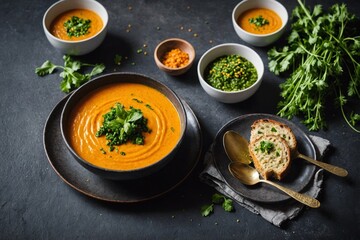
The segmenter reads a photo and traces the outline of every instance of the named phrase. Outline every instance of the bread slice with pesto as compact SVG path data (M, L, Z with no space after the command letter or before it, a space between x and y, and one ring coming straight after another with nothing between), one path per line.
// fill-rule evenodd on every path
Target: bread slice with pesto
M297 147L297 141L295 136L291 128L284 124L275 120L269 119L259 119L254 122L251 126L251 131L250 142L251 142L265 135L275 135L279 136L285 140L289 146L291 150L291 151L295 151Z
M285 176L287 172L290 167L291 161L291 150L285 140L277 135L261 135L260 137L254 140L249 143L249 153L253 160L254 165L257 170L264 179L268 179L272 177L281 180Z

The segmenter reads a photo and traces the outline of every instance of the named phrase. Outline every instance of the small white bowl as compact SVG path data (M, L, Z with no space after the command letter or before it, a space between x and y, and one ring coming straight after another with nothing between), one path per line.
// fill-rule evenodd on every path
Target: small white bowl
M288 13L285 7L280 3L274 0L244 0L237 4L233 10L232 14L232 18L233 26L237 34L241 39L250 44L254 46L262 47L267 46L273 43L281 37L285 30L285 27L288 21ZM282 26L276 31L272 33L266 34L256 34L250 33L244 30L238 25L237 21L240 15L246 11L255 8L264 8L269 9L273 11L278 14L282 21Z
M264 71L264 65L262 60L260 57L255 51L248 47L240 44L232 43L224 43L226 44L221 44L214 47L205 52L199 60L197 70L200 83L205 92L218 101L226 103L235 103L243 101L247 99L253 95L258 89L261 84ZM236 54L242 56L253 64L257 71L258 77L255 83L249 87L243 90L235 91L225 91L215 88L208 84L204 77L204 73L207 66L213 61L217 58L222 56Z
M106 35L107 30L108 18L108 14L106 10L103 5L98 2L94 0L62 0L53 4L45 13L43 20L43 26L45 34L47 38L51 44L53 46L61 52L65 54L74 55L83 55L88 53L96 49L103 41ZM49 30L51 24L57 16L58 16L62 13L73 9L87 9L93 11L99 15L103 22L103 27L100 32L93 36L87 39L76 41L69 41L60 39L51 34Z

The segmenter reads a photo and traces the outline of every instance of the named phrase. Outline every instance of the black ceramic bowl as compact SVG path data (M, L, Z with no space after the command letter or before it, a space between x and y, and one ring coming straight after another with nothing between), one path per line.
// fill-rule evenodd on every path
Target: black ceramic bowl
M141 178L153 174L158 170L165 166L168 162L172 160L180 146L186 129L187 121L186 113L182 102L176 94L169 88L163 84L144 75L133 73L115 73L101 76L94 79L85 84L73 92L67 101L61 114L60 125L62 137L67 147L77 161L88 170L104 178L115 180L128 180ZM112 170L97 166L80 157L71 146L68 134L69 125L71 124L70 115L73 109L79 101L87 96L92 91L112 83L139 83L148 86L157 90L166 96L172 103L175 107L179 115L181 128L180 133L180 137L177 143L170 153L161 159L151 165L141 168L130 170Z

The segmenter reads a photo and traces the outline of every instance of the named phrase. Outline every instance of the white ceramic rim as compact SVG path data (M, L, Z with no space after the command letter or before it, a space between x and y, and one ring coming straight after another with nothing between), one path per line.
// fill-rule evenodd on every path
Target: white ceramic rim
M238 29L242 32L251 36L260 37L265 37L273 35L283 30L287 24L289 17L287 10L281 3L275 0L264 0L262 1L267 1L270 3L277 5L277 7L281 8L286 14L283 18L287 21L284 21L281 15L273 9L270 10L272 10L278 14L282 20L282 26L277 30L273 32L266 34L256 34L248 32L241 28L237 22L237 18L238 18L242 12L239 15L239 16L235 17L236 12L240 6L249 2L253 0L245 0L240 2L234 7L232 14L232 20L237 29Z
M201 78L200 80L213 90L218 92L221 93L231 94L235 94L247 91L257 85L257 83L261 81L263 76L265 67L261 58L258 53L249 47L246 46L241 44L233 43L225 43L213 47L206 51L199 60L198 69L197 67L198 74ZM244 57L244 58L251 62L254 66L257 71L258 75L257 79L252 85L247 88L241 90L235 91L226 91L218 89L212 86L204 79L203 75L204 73L200 71L200 64L203 60L204 57L210 52L214 50L222 47L226 47L227 46L234 46L239 47L245 49L250 52L262 63L262 68L261 66L260 72L253 62ZM208 62L210 63L216 59L216 58ZM242 57L243 57L242 55L238 54ZM205 68L203 69L206 69L206 65Z
M88 0L84 1L80 0L61 0L51 5L47 10L44 15L42 23L44 29L48 35L50 37L54 40L64 43L68 43L73 44L78 43L85 42L96 37L102 33L106 28L108 23L108 19L109 19L108 13L104 6L102 4L95 0ZM75 41L70 41L61 39L56 37L52 34L51 33L48 28L49 26L46 25L46 20L50 11L52 11L54 7L55 7L66 2L69 2L76 3L77 1L86 4L86 2L91 2L92 4L96 4L99 9L99 11L103 11L104 15L98 13L98 11L92 10L90 11L93 11L97 13L102 20L103 22L103 26L101 30L96 34L92 37L81 40ZM69 8L68 8L61 12L62 13L69 10L78 8L77 7L77 6ZM49 24L55 19L58 15L56 15L53 20L52 18Z

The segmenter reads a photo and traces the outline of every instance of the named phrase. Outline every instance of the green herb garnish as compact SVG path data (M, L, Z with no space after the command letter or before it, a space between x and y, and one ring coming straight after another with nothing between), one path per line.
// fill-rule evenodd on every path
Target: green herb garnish
M268 141L261 141L260 144L260 149L262 153L266 152L268 155L274 148L274 144L272 142Z
M143 103L143 101L136 98L131 99L135 101L138 103Z
M229 198L227 198L220 194L216 193L212 195L212 203L210 204L205 205L201 207L201 215L205 217L210 215L214 210L214 205L216 204L221 205L223 209L227 212L232 212L234 209L233 205L233 201Z
M146 104L145 106L151 110L155 110L150 106L152 105Z
M144 145L144 138L143 133L146 132L150 133L151 131L147 126L147 119L143 115L140 109L136 109L131 107L127 112L122 104L116 102L115 107L111 107L110 111L102 116L104 119L103 124L100 128L96 133L96 137L99 137L105 135L107 142L108 140L107 144L110 148L111 152L113 150L115 145L120 145L130 141L134 144L140 145ZM121 152L121 155L125 155L125 153Z
M121 65L122 57L121 55L117 54L116 54L114 58L114 63L117 65Z
M91 20L87 19L80 18L76 16L72 16L71 19L70 19L65 22L64 21L64 26L69 37L79 37L88 34L91 26Z
M245 89L249 87L255 83L258 77L256 69L252 63L239 55L228 55L217 58L209 64L205 70L205 79L209 84L215 88L225 91L236 91Z
M68 93L72 90L79 87L86 82L96 75L102 73L105 68L104 64L93 64L83 63L79 61L74 60L68 55L63 56L64 62L64 66L56 65L48 60L43 63L42 66L35 69L35 73L39 76L44 76L53 73L56 68L64 70L60 73L60 77L62 77L62 80L60 84L60 87L63 92ZM81 73L80 71L82 67L93 67L90 73Z
M250 18L249 21L250 24L254 24L256 29L258 29L258 28L263 26L269 24L269 21L266 19L261 16L263 15L260 15L255 18Z
M347 114L351 112L351 108L359 105L360 93L360 36L359 19L353 14L349 13L345 4L334 4L327 13L323 10L321 5L315 5L312 10L304 5L302 1L298 0L299 5L293 10L291 19L293 20L287 45L279 49L275 47L268 52L269 62L269 70L277 74L291 70L290 74L284 83L280 84L282 100L278 104L279 111L278 115L289 119L299 115L304 118L303 122L312 132L326 127L325 112L325 107L329 100L336 99L335 105L339 105L341 114L349 126L360 134L360 130L354 127L359 118L356 114Z
M102 148L100 148L100 151L104 154L106 154L106 151Z

